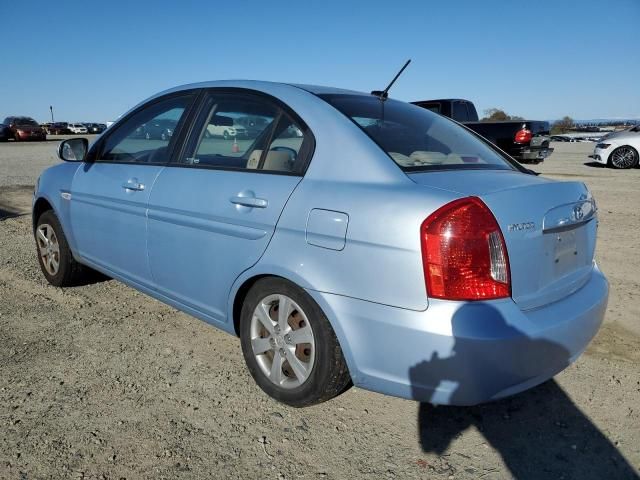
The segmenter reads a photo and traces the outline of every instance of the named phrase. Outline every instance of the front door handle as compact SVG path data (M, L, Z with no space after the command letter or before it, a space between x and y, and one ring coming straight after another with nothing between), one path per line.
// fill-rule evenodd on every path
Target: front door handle
M268 206L268 202L266 199L258 198L250 196L235 196L230 199L231 203L242 206L254 208L265 208Z
M131 179L122 185L122 186L125 190L138 191L143 191L145 188L144 184L140 183L135 179Z

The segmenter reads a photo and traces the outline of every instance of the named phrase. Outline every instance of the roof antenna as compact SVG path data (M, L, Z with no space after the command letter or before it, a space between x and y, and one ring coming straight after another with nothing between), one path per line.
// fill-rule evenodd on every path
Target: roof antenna
M388 97L388 92L393 85L410 63L412 59L409 59L395 76L388 86L382 91L377 90L371 91L371 94L380 98L381 101L385 101Z

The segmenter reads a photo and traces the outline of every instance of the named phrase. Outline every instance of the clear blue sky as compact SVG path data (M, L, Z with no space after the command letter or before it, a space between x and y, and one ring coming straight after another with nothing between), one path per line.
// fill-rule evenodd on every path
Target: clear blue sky
M213 79L255 79L328 85L367 91L384 87L407 58L414 60L392 91L392 97L408 100L448 97L465 97L475 102L480 112L493 106L532 119L555 119L567 114L576 119L625 117L640 118L640 0L577 1L544 0L330 1L192 1L76 0L23 2L0 0L0 34L2 41L0 80L0 115L25 114L44 122L49 116L49 105L53 105L57 121L111 121L139 101L159 91L180 84Z

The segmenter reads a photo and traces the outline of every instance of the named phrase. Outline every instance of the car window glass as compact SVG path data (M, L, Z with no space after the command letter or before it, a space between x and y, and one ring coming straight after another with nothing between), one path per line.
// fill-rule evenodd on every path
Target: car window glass
M458 121L468 121L468 114L465 102L459 102L457 101L453 103L453 118Z
M382 104L377 97L363 95L319 95L324 99L359 125L366 134L402 168L412 171L421 170L454 169L515 169L513 165L492 148L466 129L447 119L428 110L409 104L389 99Z
M102 153L98 161L149 163L164 163L168 161L168 146L178 124L193 96L187 95L163 100L152 104L136 113L119 126L106 140L102 148Z
M291 119L284 113L280 118L277 125L266 155L262 163L259 167L264 170L275 171L294 172L304 138L303 130Z
M195 154L185 157L181 162L187 164L213 167L247 169L258 169L264 148L271 136L274 124L280 113L279 108L264 100L248 95L226 95L212 98L203 123L203 127L199 133Z

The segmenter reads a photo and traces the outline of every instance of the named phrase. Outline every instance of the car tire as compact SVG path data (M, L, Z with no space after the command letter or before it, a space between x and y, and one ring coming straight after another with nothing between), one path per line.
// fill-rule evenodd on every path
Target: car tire
M226 141L227 140L230 138L229 132L225 130L223 133L223 137Z
M240 320L240 335L243 354L249 371L260 388L271 397L292 407L302 407L324 402L346 391L351 385L351 378L337 338L328 320L316 302L302 289L282 278L268 277L259 280L252 286L244 300ZM279 308L287 305L289 315L278 320ZM269 325L272 329L271 333L267 330Z
M150 140L151 138L151 134L149 132L145 132L145 135L144 136L146 140Z
M87 276L90 270L77 262L73 257L60 223L53 210L47 210L38 218L34 232L38 260L42 271L47 281L52 285L59 287L73 286L82 282Z
M167 140L167 136L165 132L162 132L160 136L160 138L162 141L166 141Z
M617 148L613 150L609 157L609 165L616 169L624 169L635 168L638 164L639 160L639 156L638 151L631 147L626 145Z

